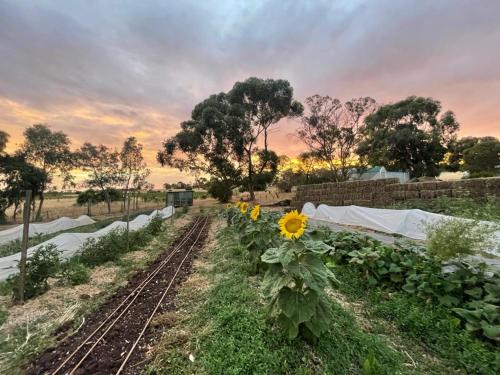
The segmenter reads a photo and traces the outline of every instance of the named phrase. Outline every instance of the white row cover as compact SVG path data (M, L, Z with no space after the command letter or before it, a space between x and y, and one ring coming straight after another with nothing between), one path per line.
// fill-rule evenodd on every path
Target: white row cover
M417 240L426 240L425 226L442 220L454 220L458 219L467 222L473 221L471 220L428 212L418 209L410 209L404 210L371 208L351 205L352 206L329 206L322 204L315 208L314 204L308 202L303 205L302 213L315 220L347 225L362 227L381 232L392 234L397 234ZM484 249L488 252L500 256L500 254L497 249ZM498 243L500 243L500 231L496 231L495 235ZM482 221L483 224L495 225L495 223Z
M29 236L48 234L70 229L77 227L94 223L95 221L85 214L75 219L66 217L62 217L53 221L45 223L32 223L29 227ZM0 245L19 239L22 240L23 224L15 227L0 231Z
M88 239L92 238L97 239L116 229L126 229L126 222L122 221L116 221L93 233L64 233L40 244L32 247L27 250L28 258L40 247L52 244L56 246L57 250L61 251L61 257L67 259L74 255ZM175 211L171 205L160 210L155 210L149 215L139 215L133 220L129 222L129 227L132 232L148 225L152 219L157 215L164 219L169 218ZM20 252L12 255L0 258L0 281L7 279L9 276L18 272L18 264L21 254Z

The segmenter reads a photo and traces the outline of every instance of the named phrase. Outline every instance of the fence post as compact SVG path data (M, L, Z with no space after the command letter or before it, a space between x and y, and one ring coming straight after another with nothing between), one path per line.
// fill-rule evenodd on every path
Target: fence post
M28 248L29 232L30 213L31 205L32 191L27 189L26 193L23 214L23 233L21 251L21 257L19 265L20 270L20 274L18 288L18 299L20 303L24 303L24 295L26 275L27 249Z
M126 222L127 223L126 230L126 235L127 253L129 250L129 230L130 212L130 196L127 192L127 203Z

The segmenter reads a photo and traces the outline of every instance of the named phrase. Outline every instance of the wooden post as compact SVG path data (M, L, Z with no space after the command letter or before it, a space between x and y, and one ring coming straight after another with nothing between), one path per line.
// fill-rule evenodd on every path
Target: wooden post
M29 232L30 213L31 205L32 191L27 189L25 198L23 214L23 233L21 251L21 257L19 265L20 271L19 283L18 288L18 299L20 303L24 303L24 295L26 275L27 249L28 248Z
M127 253L129 250L129 230L130 212L130 196L131 195L127 194L127 207L126 220L127 224L126 229L126 237L127 249Z
M91 207L92 201L90 197L88 201L87 215L90 217L91 215Z

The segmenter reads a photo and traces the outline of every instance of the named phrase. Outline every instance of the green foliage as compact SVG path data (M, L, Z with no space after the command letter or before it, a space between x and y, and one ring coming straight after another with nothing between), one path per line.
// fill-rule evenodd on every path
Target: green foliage
M371 165L383 166L390 170L398 170L409 171L411 177L428 176L436 176L439 172L439 164L448 150L448 146L454 138L459 126L452 112L448 111L444 113L438 118L441 108L440 102L432 99L412 96L398 102L382 106L374 113L368 116L365 121L364 138L358 146L358 153L362 159Z
M498 230L498 226L492 225L488 225L473 221L466 221L458 219L453 219L449 220L443 220L426 225L427 247L429 254L443 261L477 254L485 250L490 250L497 246L494 235L495 231Z
M342 265L351 267L366 283L370 287L383 287L393 291L402 291L415 296L424 301L459 309L454 311L461 318L468 329L480 333L489 333L485 337L492 339L500 318L500 306L499 301L491 296L497 291L496 286L500 279L500 273L487 271L483 266L470 264L463 261L455 261L452 268L445 273L441 258L426 255L424 249L410 243L401 242L395 246L384 245L368 236L349 232L332 232L325 228L319 228L311 234L317 238L323 238L325 243L333 248L327 258L330 265ZM464 308L475 312L463 311ZM480 312L474 311L480 308Z
M164 334L157 355L147 369L146 374L252 374L256 375L275 374L303 375L322 374L362 374L362 362L372 354L382 369L382 374L406 373L403 356L378 337L368 333L356 324L356 318L336 303L332 303L331 309L335 318L328 321L328 330L312 345L305 345L299 340L289 340L286 334L269 323L268 311L261 301L258 285L261 277L248 277L248 252L238 242L238 231L233 227L220 230L217 235L218 246L206 255L205 261L211 266L196 270L203 279L208 279L209 288L190 287L190 282L182 287L176 303L182 311L187 311L171 331ZM188 341L180 349L178 332L191 332ZM186 359L186 347L196 358L193 363Z
M302 110L301 104L293 100L293 89L288 81L269 79L265 80L252 77L242 82L237 82L229 92L213 95L196 105L191 114L191 118L181 124L182 130L173 137L165 141L157 156L159 163L183 170L189 170L198 174L207 174L217 181L223 181L230 189L239 185L244 181L252 196L256 182L263 184L272 179L268 174L274 171L273 164L277 159L277 155L269 150L267 139L269 128L283 118L300 114ZM264 148L258 152L257 143L261 134L264 139ZM217 198L225 201L229 200L218 193ZM253 161L257 155L259 160L257 164ZM259 176L264 178L259 181L255 178Z
M296 241L283 241L279 247L270 248L265 251L261 258L269 267L264 277L262 286L264 297L270 301L270 307L277 313L279 321L291 339L296 337L300 332L306 339L313 339L319 337L328 327L328 322L333 319L329 302L325 294L325 288L333 285L336 280L334 275L322 261L321 256L329 251L330 247L318 241L302 238Z
M77 199L76 201L78 205L86 205L89 201L94 204L94 203L105 202L108 196L110 201L119 201L123 199L123 195L122 192L114 188L109 188L104 191L98 191L91 189L78 193Z
M279 237L275 234L279 232L278 222L279 218L279 213L264 213L262 212L258 220L254 221L248 217L246 220L245 225L242 229L240 239L240 243L249 251L250 257L250 261L252 265L252 272L255 273L259 272L261 268L261 257L264 251L267 249L278 245L280 241Z
M460 321L448 306L432 303L422 303L421 299L402 291L393 291L389 294L385 288L377 287L368 287L363 279L359 277L359 273L350 266L337 266L335 275L340 279L339 290L350 299L363 300L366 313L372 321L381 318L389 321L396 326L401 334L412 340L417 340L423 343L427 349L443 360L449 360L448 364L444 361L443 365L459 373L464 369L467 373L482 374L497 374L500 367L500 356L498 356L498 348L492 343L478 340L460 327Z
M208 192L213 198L218 199L220 203L225 203L229 202L233 194L232 189L232 184L226 181L212 179L209 184L208 188Z
M39 248L27 259L26 266L26 274L24 296L27 299L34 297L45 292L49 288L48 279L56 274L60 269L61 263L59 259L59 252L54 245L47 245ZM13 297L17 297L17 286L19 282L19 274L9 277L8 281L12 286L13 290L16 295Z
M483 139L470 148L466 149L463 153L464 169L469 171L471 174L488 173L488 172L492 175L498 174L497 166L499 165L500 153L500 141L493 137L488 137Z
M78 258L74 258L62 263L59 277L59 281L62 285L66 285L73 286L82 284L87 283L90 279L90 273L88 268L83 264L79 262Z

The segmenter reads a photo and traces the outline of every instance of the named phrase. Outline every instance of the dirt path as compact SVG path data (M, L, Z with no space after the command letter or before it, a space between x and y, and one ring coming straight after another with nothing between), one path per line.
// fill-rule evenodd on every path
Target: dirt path
M198 217L160 257L147 268L132 276L127 285L118 291L93 313L87 317L85 322L73 335L68 337L56 347L47 350L29 367L28 374L52 374L55 370L59 374L70 373L73 369L75 374L115 374L118 370L122 374L136 374L148 362L153 345L169 322L155 321L153 317L175 309L173 302L177 287L190 273L192 262L196 254L202 248L209 229L209 218Z

